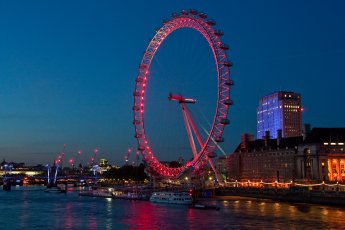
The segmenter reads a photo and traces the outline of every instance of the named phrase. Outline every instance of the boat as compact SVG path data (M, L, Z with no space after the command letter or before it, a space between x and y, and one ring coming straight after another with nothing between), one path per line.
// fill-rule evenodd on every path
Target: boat
M117 199L132 200L145 200L145 201L149 200L150 196L149 195L145 193L131 192L125 193L117 191L113 191L115 192L112 192L113 198Z
M107 188L101 188L93 187L89 190L85 191L81 191L79 192L79 196L83 196L98 197L108 198L112 198L113 196L111 192L112 191Z
M44 192L51 193L65 193L68 191L65 189L63 189L59 187L51 186L53 187L48 187L48 188L44 190Z
M153 192L150 198L150 202L161 203L176 204L189 205L193 203L193 201L192 197L189 193L183 192Z

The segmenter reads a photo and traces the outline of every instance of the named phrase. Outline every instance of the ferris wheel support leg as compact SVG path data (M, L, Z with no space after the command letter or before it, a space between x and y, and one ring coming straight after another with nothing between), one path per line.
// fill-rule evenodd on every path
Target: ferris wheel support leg
M194 160L197 156L198 155L195 144L191 130L190 123L189 125L187 111L186 107L184 103L179 104L181 105L183 115L186 128L189 140L192 150L194 158Z
M203 148L204 144L204 143L198 130L196 127L195 123L194 122L191 117L191 116L186 107L185 108L185 112L187 116L187 118L190 123L193 130L196 136L198 142L201 148Z

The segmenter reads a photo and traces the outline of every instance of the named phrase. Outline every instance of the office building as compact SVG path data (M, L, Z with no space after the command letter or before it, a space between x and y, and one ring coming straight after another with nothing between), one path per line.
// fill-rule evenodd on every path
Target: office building
M268 134L270 138L278 138L278 134L279 135L284 138L293 137L297 137L302 136L302 115L301 98L300 94L292 92L283 91L279 91L260 98L259 102L259 106L257 108L257 139L262 139L267 137Z

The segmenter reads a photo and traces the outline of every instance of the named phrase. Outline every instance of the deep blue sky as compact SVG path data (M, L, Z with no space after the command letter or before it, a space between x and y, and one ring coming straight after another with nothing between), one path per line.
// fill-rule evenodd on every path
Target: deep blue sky
M256 133L256 106L260 97L277 90L287 90L301 93L304 109L303 122L311 123L313 127L344 127L345 109L344 103L345 31L345 1L274 1L121 1L0 1L0 159L30 163L45 163L54 159L66 142L66 158L74 157L79 149L83 150L82 158L89 159L95 146L101 149L98 157L105 157L112 163L122 164L128 147L135 147L132 107L135 75L143 53L154 34L154 30L162 25L163 19L169 18L172 12L193 8L206 13L217 22L216 27L224 31L223 41L230 45L229 59L233 61L232 76L236 83L231 92L231 96L235 103L230 112L231 125L226 128L225 135L226 142L222 146L227 153L233 152L243 132ZM158 158L162 160L176 160L180 154L187 158L190 153L182 118L178 105L166 100L168 93L173 92L197 98L200 102L192 109L197 120L209 119L213 115L216 86L214 63L210 49L201 36L195 32L187 29L174 32L164 43L153 62L147 95L146 126L149 139Z

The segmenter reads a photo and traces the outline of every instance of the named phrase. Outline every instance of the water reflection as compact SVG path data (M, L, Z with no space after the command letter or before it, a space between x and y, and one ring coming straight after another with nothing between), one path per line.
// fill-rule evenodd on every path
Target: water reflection
M113 214L112 209L113 211L112 207L113 201L111 198L106 198L106 217L107 215L106 224L106 228L107 230L111 230L112 228L112 216Z
M260 216L261 215L266 215L266 203L264 202L263 202L259 203Z
M307 204L297 204L294 206L298 209L297 210L303 213L309 213L311 210L311 206Z
M20 213L19 217L20 225L22 228L25 226L25 222L27 222L28 218L28 209L29 205L28 203L29 201L27 199L27 194L25 191L23 194L23 199L24 197L22 204L20 208Z
M63 225L64 223L64 229L73 229L73 218L72 214L73 210L73 205L72 207L71 203L69 203L65 206L64 215L64 220Z
M220 211L190 209L186 206L153 204L149 202L116 200L99 198L79 197L77 193L70 193L66 195L56 194L46 194L42 192L12 192L8 193L0 192L0 227L10 229L108 229L228 229L250 229L254 228L265 229L340 229L345 228L345 209L341 208L303 204L278 203L267 200L258 200L241 198L231 199L224 201L208 201L209 204L214 204L221 207Z

